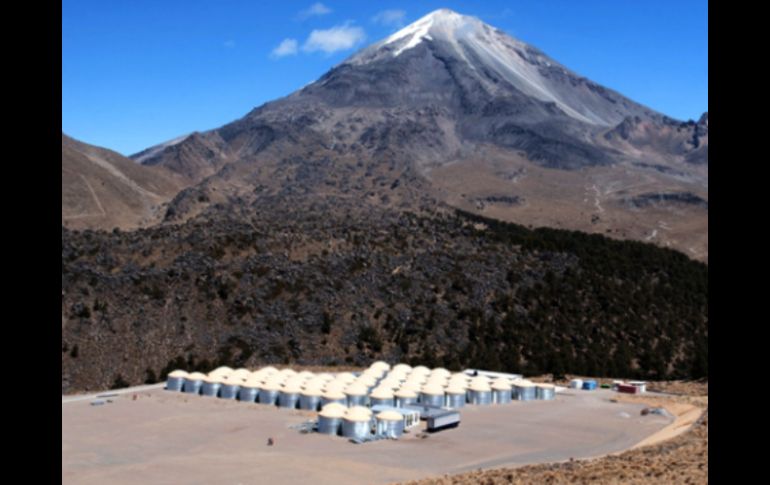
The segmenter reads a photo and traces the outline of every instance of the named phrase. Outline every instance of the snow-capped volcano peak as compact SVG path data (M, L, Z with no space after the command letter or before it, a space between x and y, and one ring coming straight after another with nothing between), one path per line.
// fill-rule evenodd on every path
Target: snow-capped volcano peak
M425 16L399 31L393 34L380 43L381 47L398 41L402 39L408 39L406 43L400 46L392 55L397 56L406 50L415 46L424 39L433 40L432 34L440 38L449 38L454 37L455 32L466 31L470 28L476 27L475 23L481 23L477 19L461 15L449 9L439 9Z
M389 69L403 76L410 71L413 80L421 79L413 85L427 86L433 69L451 69L453 82L461 78L491 99L522 95L544 103L554 104L564 114L580 122L596 126L615 126L628 114L618 106L619 96L569 70L537 49L472 16L463 15L448 9L439 9L428 14L402 29L358 52L341 63L348 68L370 69L379 73ZM434 60L444 65L436 65Z

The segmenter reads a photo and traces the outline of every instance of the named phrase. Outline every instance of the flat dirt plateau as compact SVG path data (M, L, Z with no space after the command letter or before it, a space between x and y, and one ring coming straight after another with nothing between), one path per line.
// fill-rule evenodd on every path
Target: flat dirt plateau
M507 405L462 408L460 427L428 435L415 428L398 441L386 440L356 445L340 437L301 433L290 427L315 418L313 413L176 393L157 389L143 390L112 396L104 405L91 406L92 399L68 400L62 404L62 483L227 484L296 483L333 484L388 483L445 476L417 483L569 483L592 480L604 483L661 483L681 475L668 475L671 462L683 460L677 470L694 460L706 462L707 444L700 450L697 438L705 420L692 431L670 441L595 461L573 461L622 452L667 432L682 422L679 416L641 415L647 399L676 399L650 393L643 398L623 397L608 390L563 392L553 401L514 402ZM563 464L481 472L477 470L567 461ZM682 401L684 413L694 404ZM647 475L646 480L634 482L634 477ZM266 446L269 437L274 439L274 446Z
M478 484L492 485L505 484L632 484L708 484L708 386L707 382L676 381L651 383L649 388L676 394L663 396L650 394L635 396L617 394L614 398L621 402L634 402L663 407L675 416L675 421L661 431L639 443L632 450L594 459L480 471L408 482L404 485L451 485Z

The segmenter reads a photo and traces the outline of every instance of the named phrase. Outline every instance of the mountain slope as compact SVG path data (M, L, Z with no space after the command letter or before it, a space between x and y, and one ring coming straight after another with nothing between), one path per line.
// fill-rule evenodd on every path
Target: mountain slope
M212 208L211 217L124 233L62 231L62 392L104 388L121 379L133 384L162 377L175 367L207 371L218 365L249 366L277 363L364 365L372 360L404 361L459 370L468 366L537 374L547 372L651 378L703 376L708 374L708 267L679 253L637 242L612 241L601 236L553 230L535 231L461 213L428 213L417 215L399 210L388 210L353 199L311 195L302 196L267 196L235 213L228 207Z
M110 230L116 227L126 229L138 227L155 222L166 211L161 205L180 190L181 183L173 173L161 168L142 166L115 152L83 143L62 134L62 224L71 228L98 228Z
M182 175L193 185L174 199L168 220L179 221L201 214L212 204L251 201L260 194L300 191L356 197L375 203L393 204L389 186L408 184L413 196L399 198L398 205L423 204L429 198L477 213L520 223L597 232L620 238L644 240L678 249L698 259L708 259L707 206L685 202L708 199L708 138L697 134L698 146L692 144L698 125L675 121L572 72L542 52L474 18L443 9L430 14L389 37L358 52L309 85L287 97L263 105L230 124L133 156L145 165L162 166ZM640 206L632 201L659 195L657 205Z

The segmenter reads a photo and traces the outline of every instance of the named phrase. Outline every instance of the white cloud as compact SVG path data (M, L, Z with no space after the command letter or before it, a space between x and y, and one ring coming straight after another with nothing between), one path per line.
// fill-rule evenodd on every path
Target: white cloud
M322 51L328 54L339 51L351 49L364 40L366 37L364 30L359 27L352 27L347 24L336 26L326 30L313 30L304 44L302 48L305 52L309 52Z
M319 16L328 14L332 12L331 9L320 2L317 2L312 5L306 9L299 12L298 17L301 19L305 19L312 16Z
M388 10L381 11L374 16L371 20L376 23L383 25L390 26L403 26L405 18L406 12L403 10L399 10L392 9Z
M285 38L271 53L271 58L278 58L290 55L296 55L298 52L298 40L290 38Z

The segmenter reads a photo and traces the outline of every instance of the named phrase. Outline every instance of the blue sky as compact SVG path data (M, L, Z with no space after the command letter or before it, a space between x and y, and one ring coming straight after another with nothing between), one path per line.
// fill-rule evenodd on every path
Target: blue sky
M463 1L459 0L374 2L331 0L322 1L136 0L125 2L62 0L62 128L65 133L86 142L110 148L127 155L189 132L215 128L238 118L260 104L289 94L317 78L360 48L378 40L442 6L476 17L539 49L576 72L676 119L697 119L708 107L708 6L706 0L648 1L641 2L608 0L564 1Z

